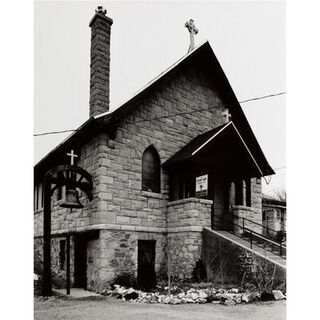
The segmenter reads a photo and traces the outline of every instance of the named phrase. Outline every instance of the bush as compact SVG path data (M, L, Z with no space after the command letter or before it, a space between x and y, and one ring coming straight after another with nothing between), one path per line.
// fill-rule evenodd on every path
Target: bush
M130 287L137 288L137 282L133 274L129 273L124 273L120 274L113 280L112 285L118 284L118 285L129 288Z

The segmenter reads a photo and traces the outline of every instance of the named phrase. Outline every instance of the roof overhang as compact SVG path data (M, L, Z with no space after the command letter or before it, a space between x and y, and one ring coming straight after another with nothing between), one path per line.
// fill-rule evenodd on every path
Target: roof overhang
M176 168L183 164L188 162L190 163L194 160L202 158L205 156L213 159L217 154L221 154L221 152L228 154L234 164L241 161L239 160L246 161L251 168L252 175L261 176L268 174L269 173L263 171L260 161L254 151L250 149L244 137L240 133L234 123L231 121L226 124L209 131L197 137L191 141L171 158L164 163L163 167L168 170ZM239 159L241 155L242 159Z

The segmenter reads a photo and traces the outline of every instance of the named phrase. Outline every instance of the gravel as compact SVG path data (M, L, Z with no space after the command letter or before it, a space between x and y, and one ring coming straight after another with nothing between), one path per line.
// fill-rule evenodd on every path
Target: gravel
M178 319L189 320L193 319L202 320L212 319L221 320L240 320L244 319L253 320L285 320L286 316L286 300L267 302L261 302L250 304L238 304L230 306L209 303L205 304L181 304L177 305L167 304L150 304L135 302L123 301L108 297L101 299L79 299L57 298L52 298L46 300L35 298L34 310L35 320L69 320L73 319L82 320L102 320L106 319L125 320L147 320Z

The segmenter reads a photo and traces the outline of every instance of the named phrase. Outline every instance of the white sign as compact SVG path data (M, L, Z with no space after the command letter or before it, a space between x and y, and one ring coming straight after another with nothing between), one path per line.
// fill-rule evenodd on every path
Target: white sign
M203 176L196 177L196 196L198 197L207 196L208 194L208 176L207 174L205 175L201 175Z

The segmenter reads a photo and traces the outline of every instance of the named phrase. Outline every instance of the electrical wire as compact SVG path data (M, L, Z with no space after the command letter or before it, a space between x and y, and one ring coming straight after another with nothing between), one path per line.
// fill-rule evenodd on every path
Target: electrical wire
M156 117L152 119L145 119L136 121L133 123L145 122L150 121L167 118L175 117L175 116L191 114L197 112L201 112L211 110L213 107L208 107L210 108L206 108L198 110L193 110L189 112L183 112L168 116L164 116ZM286 92L278 92L280 93L271 94L263 96L256 97L249 99L241 101L238 102L242 104L252 101L260 100L264 99L278 96L286 94ZM77 130L75 129L68 129L70 130L53 131L41 133L37 133L32 136L36 137L50 135L55 134L59 134L69 132L73 132ZM222 107L226 107L224 106L219 106ZM214 108L217 107L215 105Z
M42 133L34 134L34 136L42 136L54 134L66 133L67 132L73 132L77 130L74 129L68 129L70 130L55 131Z

